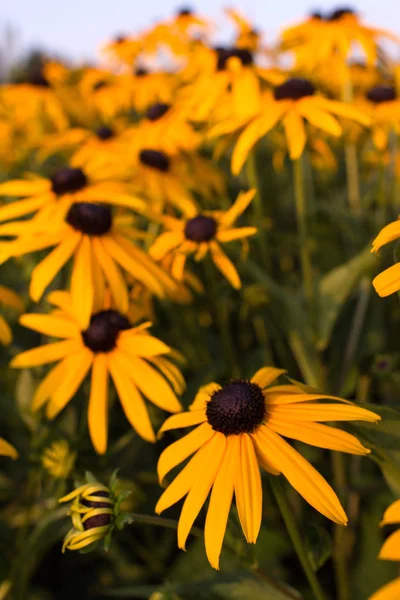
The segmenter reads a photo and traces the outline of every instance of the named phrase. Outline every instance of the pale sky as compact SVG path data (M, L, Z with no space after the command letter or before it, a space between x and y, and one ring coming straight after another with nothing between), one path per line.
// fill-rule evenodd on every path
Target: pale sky
M198 13L208 16L222 24L226 23L221 14L223 6L233 6L245 12L267 35L267 40L272 39L282 26L297 21L313 10L329 11L339 7L348 6L356 8L364 17L366 22L378 26L392 28L400 35L400 3L395 0L360 0L356 3L337 2L322 0L228 0L224 2L220 0L177 1L171 0L0 0L0 46L4 37L3 30L8 25L12 25L18 34L18 44L20 48L38 47L76 59L93 58L102 42L113 35L137 31L161 18L166 17L182 6L190 6L196 9Z

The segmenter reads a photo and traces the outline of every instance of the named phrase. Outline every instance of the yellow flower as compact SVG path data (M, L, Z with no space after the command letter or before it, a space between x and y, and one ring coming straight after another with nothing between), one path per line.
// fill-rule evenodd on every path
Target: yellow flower
M42 455L41 460L43 466L49 473L53 477L59 479L66 479L72 470L76 459L76 453L71 451L68 442L64 439L59 441L54 441L49 447L45 449Z
M20 313L24 311L24 306L21 300L17 294L13 291L1 285L0 286L0 305L4 305L13 309ZM0 342L6 346L10 344L12 340L12 332L9 326L4 317L0 315Z
M301 156L305 148L307 140L307 132L304 121L308 122L313 126L333 136L338 137L342 136L342 128L339 122L333 115L352 119L365 125L369 124L370 120L368 116L353 106L337 101L315 95L316 90L314 86L309 80L300 78L290 78L280 85L276 87L273 93L266 92L262 111L249 123L240 136L236 144L232 157L232 170L234 174L238 174L254 144L280 123L283 125L290 158L294 161Z
M184 389L184 381L180 372L165 356L171 349L146 331L152 325L148 322L134 328L127 317L114 309L102 310L92 315L88 328L82 329L74 310L70 296L65 292L54 292L49 295L49 301L57 307L50 315L28 314L21 316L21 324L42 334L63 339L19 354L10 362L13 368L27 368L57 362L37 388L33 398L33 409L38 410L47 403L46 412L49 419L54 419L72 398L91 369L91 386L88 410L88 426L93 445L99 454L105 453L107 446L108 412L108 380L111 375L127 419L140 436L147 441L155 442L154 433L142 394L158 407L169 412L176 412L182 409L170 384L178 394Z
M370 112L372 120L372 138L375 145L380 151L384 151L388 147L389 134L393 131L397 133L400 131L400 101L397 96L397 92L395 87L391 85L378 85L369 89L365 95L368 102L368 108Z
M183 281L187 256L193 254L196 261L204 259L209 252L215 265L234 288L238 289L242 286L236 269L230 260L222 250L220 244L254 235L258 230L254 227L233 228L233 224L246 209L254 197L255 191L251 190L245 193L241 193L230 209L225 212L215 211L207 211L200 213L194 209L185 215L185 220L167 216L160 218L168 230L160 235L149 250L150 255L157 261L172 253L174 257L171 272L172 276L179 281Z
M237 509L244 534L248 543L255 543L261 526L262 510L262 492L260 466L273 476L283 474L295 489L317 510L336 523L346 525L347 517L334 491L326 481L283 437L297 440L319 447L365 456L369 452L353 435L319 423L325 421L345 421L362 420L376 422L381 418L377 415L339 398L317 393L307 393L295 385L270 385L284 370L265 366L249 380L235 380L223 387L214 382L201 388L188 412L168 418L159 432L196 425L194 430L170 446L161 454L158 465L158 474L161 482L172 469L193 454L192 458L163 493L156 507L156 512L160 513L186 496L178 524L178 546L183 549L193 523L211 491L211 495L205 526L205 543L208 559L214 568L219 569L219 559L233 495L235 493ZM318 403L323 398L338 401L334 403Z
M399 529L388 537L382 547L379 556L380 559L400 562L400 529ZM400 578L398 578L386 585L371 596L369 600L398 600L400 597ZM381 525L394 524L400 524L400 500L396 500L385 512Z
M252 51L258 50L259 48L261 36L259 32L243 15L233 8L225 9L225 13L233 22L237 29L235 42L235 46L239 48L245 48Z
M102 51L105 57L110 59L112 63L121 64L127 67L131 68L137 58L142 51L143 47L143 42L140 38L136 38L132 36L121 35L117 35L105 45Z
M114 526L114 499L111 490L107 487L97 482L84 484L59 500L60 503L72 501L68 513L72 519L73 527L65 536L62 548L63 554L66 549L73 550L80 550L89 546L105 538L112 530Z
M102 305L106 285L109 286L112 298L117 309L124 313L128 310L129 298L126 280L121 271L125 271L155 294L161 297L175 292L176 285L170 276L164 271L142 250L132 242L132 237L140 237L141 233L130 226L124 215L114 216L110 206L88 202L73 202L69 198L63 202L67 211L64 219L53 218L51 229L45 219L10 223L0 227L0 233L17 226L20 234L17 239L3 244L3 254L5 258L20 256L36 251L54 247L48 255L36 265L32 273L29 291L32 298L37 301L41 298L46 288L65 265L72 259L71 287L72 303L77 317L83 328L88 326L93 307Z
M15 459L18 457L18 453L16 449L2 438L0 438L0 455L3 456L7 456L13 458L11 459Z
M388 296L400 290L400 263L396 263L375 277L373 283L375 289L379 296L384 297ZM381 247L400 238L400 219L385 226L374 240L371 251L373 253L378 253Z

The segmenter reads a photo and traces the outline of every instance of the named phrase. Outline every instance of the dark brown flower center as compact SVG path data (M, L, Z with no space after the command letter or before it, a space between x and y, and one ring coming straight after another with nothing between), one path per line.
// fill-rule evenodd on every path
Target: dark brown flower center
M161 103L158 103L154 104L148 109L146 114L146 118L152 121L156 121L162 117L167 113L170 108L170 104Z
M50 87L50 83L49 82L44 75L42 69L40 69L32 72L28 80L28 83L35 86L40 87L44 87L48 88Z
M90 203L74 203L69 210L66 217L66 221L76 230L88 235L99 236L104 235L110 231L112 224L112 214L110 206Z
M367 99L376 104L379 104L384 102L388 102L396 100L397 95L396 90L393 86L385 85L379 85L370 89L366 94Z
M142 67L139 67L134 70L134 74L138 77L142 77L148 75L148 70Z
M193 9L190 7L182 7L182 8L178 10L177 15L180 16L192 16L194 13Z
M264 396L260 387L256 384L246 380L235 380L213 394L206 406L206 414L208 422L214 430L222 433L227 436L232 435L238 435L242 433L252 433L264 422L266 412Z
M185 228L184 232L187 239L195 242L203 242L211 240L215 236L217 229L217 223L215 219L211 217L200 214L186 222Z
M87 530L98 527L111 524L111 514L101 514L89 518L83 523L84 529ZM81 503L85 506L89 507L98 508L111 508L112 504L105 502L83 499ZM93 494L97 497L101 497L110 498L110 496L107 492L103 491L98 491Z
M93 90L97 91L102 89L108 87L109 83L108 82L104 80L99 80L101 81L96 82L93 87Z
M170 161L168 156L162 152L150 149L145 149L140 152L139 158L142 164L163 172L168 172L170 165Z
M109 352L115 348L116 342L121 331L130 329L131 325L128 319L120 313L114 310L107 310L96 313L92 316L88 329L82 332L82 337L85 345L91 350L96 353L103 352Z
M291 78L286 81L274 89L274 96L276 100L283 100L288 99L297 100L301 98L314 95L315 89L313 85L309 80L302 78Z
M220 71L225 69L227 65L228 60L233 57L238 58L244 66L253 65L253 56L251 51L247 49L243 48L231 47L219 47L215 49L217 56L217 70Z
M121 34L114 36L114 43L118 44L122 44L124 42L128 39L126 35Z
M356 14L354 9L350 7L339 7L330 13L326 18L326 20L331 21L336 21L341 19L342 17Z
M99 139L103 140L107 140L113 137L114 137L114 133L112 129L106 126L100 126L96 131L96 135Z
M63 194L76 192L84 188L87 184L87 177L81 169L77 168L62 168L57 170L51 178L52 188L53 192L58 195L63 195Z

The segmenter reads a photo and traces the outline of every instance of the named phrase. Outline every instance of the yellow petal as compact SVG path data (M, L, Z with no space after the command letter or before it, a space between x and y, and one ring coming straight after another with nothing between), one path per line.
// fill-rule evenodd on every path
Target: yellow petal
M182 374L177 367L166 358L162 356L158 356L154 357L149 357L148 361L156 365L157 367L164 375L170 382L175 392L179 395L183 394L184 390L186 389L186 385L185 380Z
M251 436L244 434L240 434L240 445L239 464L236 471L234 484L236 501L239 517L244 534L248 543L255 543L257 539L261 524L262 510L262 493L261 478L255 450Z
M21 197L42 194L50 190L51 186L50 182L47 179L41 178L30 180L13 180L6 182L0 184L0 195L5 196L12 196Z
M188 409L191 411L196 411L201 409L205 409L206 404L214 393L221 389L221 385L215 382L212 382L202 387L201 386L193 402Z
M388 536L381 549L379 556L380 559L398 561L400 561L400 529Z
M108 367L106 354L100 353L94 356L92 369L91 384L88 413L88 426L93 445L98 454L104 454L107 449L108 415Z
M0 440L0 455L9 457L15 459L18 457L18 453L14 447L3 439L1 437Z
M343 525L347 524L347 518L338 498L332 488L313 466L305 459L291 446L277 434L271 430L266 426L261 426L257 433L259 441L263 444L266 453L274 458L274 460L280 467L283 474L289 482L309 504L328 518L337 523Z
M150 335L145 335L137 334L128 330L126 331L122 331L119 336L117 342L117 346L126 352L131 353L136 356L143 357L150 357L169 353L171 350L165 343Z
M198 471L197 476L184 502L178 524L178 547L184 550L187 538L194 522L207 498L216 476L223 458L226 446L226 439L224 435L220 434L216 434L207 445L207 451L204 456L202 464Z
M77 233L67 238L58 246L44 259L36 266L32 273L30 288L30 295L33 300L39 301L45 289L73 254L79 242L81 235Z
M400 596L400 578L395 579L395 580L384 586L369 598L369 600L399 600Z
M400 263L396 263L375 277L372 282L374 287L376 291L380 297L386 297L400 290Z
M149 250L149 255L157 261L163 258L184 241L184 236L182 232L171 231L173 232L166 232L160 235L156 240Z
M20 317L19 321L21 325L48 336L63 338L71 338L79 336L80 331L76 323L73 322L69 319L51 314L47 315L39 314L25 314Z
M14 201L14 202L4 205L0 207L0 222L2 222L21 217L27 215L36 211L44 205L48 199L46 196L40 196L38 197L31 198L24 200ZM0 183L0 196L2 193L1 188L5 185Z
M298 104L298 112L310 122L315 127L322 130L331 135L337 137L341 136L342 132L342 128L338 120L321 108L309 104L303 100L303 101Z
M268 426L274 431L282 436L297 440L320 448L324 448L358 455L365 455L371 451L364 447L356 437L344 431L331 427L317 423L309 422L297 422L272 418L268 418Z
M163 451L159 459L157 469L159 479L161 483L167 474L175 467L195 452L202 446L206 444L215 434L214 430L210 426L207 422L204 422L182 438L172 444Z
M129 301L128 292L124 277L112 258L105 249L100 239L94 237L92 240L93 250L95 256L107 281L114 302L116 307L121 313L126 314L129 307Z
M68 355L76 352L82 348L82 341L79 339L72 339L46 345L26 351L17 355L11 362L10 366L14 368L23 368L39 366L45 364L58 361Z
M166 419L166 420L158 432L158 436L159 436L166 431L182 428L189 427L202 423L206 421L206 415L204 410L185 412L173 415Z
M287 371L284 369L280 369L273 367L263 367L256 372L250 380L258 385L263 389L267 387L276 379Z
M41 382L35 391L32 402L32 409L35 411L40 409L63 383L69 373L74 366L75 362L75 353L70 356L68 356L62 360L50 370L46 376Z
M296 160L300 158L303 153L306 143L306 134L303 119L293 108L284 116L283 122L289 153L291 160Z
M12 339L12 332L10 327L3 317L0 314L0 341L4 346L8 346L11 343Z
M223 459L213 485L208 509L206 518L204 534L206 551L209 562L213 568L219 569L219 560L233 496L234 486L234 482L236 471L239 467L240 455L240 436L229 436L226 440L226 447Z
M243 227L240 228L224 230L217 232L216 239L220 242L224 242L224 243L239 239L240 239L254 235L258 232L256 227Z
M24 305L20 297L12 290L1 285L0 286L0 302L14 309L19 312L24 312Z
M397 500L385 511L381 525L383 525L395 523L400 523L400 500Z
M262 438L260 439L258 435L258 428L251 436L253 440L254 445L258 462L261 467L269 473L273 475L281 475L281 470L278 464L274 462L274 458L266 452L262 442Z
M373 412L355 405L326 404L314 403L301 403L303 404L271 406L267 409L270 415L281 420L298 421L348 421L359 420L376 423L380 420L380 416Z
M387 244L400 238L400 219L387 225L379 232L378 236L374 239L371 252L377 252L383 246Z
M338 116L354 120L363 125L369 126L371 122L371 118L367 113L363 111L351 104L333 100L325 98L319 97L318 99L321 107Z
M80 327L85 330L89 325L93 307L95 294L93 278L92 255L91 241L87 235L83 235L75 254L71 278L71 295L73 310Z
M236 289L240 289L241 285L240 278L234 265L216 242L211 242L210 247L212 259L215 265L232 286L232 287Z

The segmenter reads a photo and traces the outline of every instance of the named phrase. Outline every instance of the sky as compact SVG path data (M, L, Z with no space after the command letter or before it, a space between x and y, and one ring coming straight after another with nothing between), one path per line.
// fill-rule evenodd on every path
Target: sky
M356 8L363 16L366 22L378 26L390 28L398 24L397 30L400 34L400 3L393 0L360 0L356 3L334 2L323 0L230 0L224 1L218 0L179 1L175 0L69 0L65 1L45 0L0 0L0 46L6 26L12 26L16 33L16 46L19 50L33 47L45 49L77 60L94 58L102 42L117 34L135 32L173 13L177 7L189 6L221 23L222 7L232 6L243 11L266 33L266 39L272 39L282 26L295 22L311 11L320 9L328 11L338 7L349 6Z

